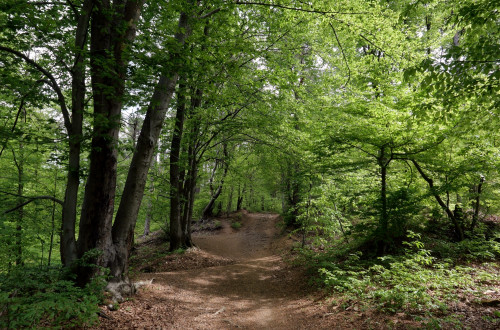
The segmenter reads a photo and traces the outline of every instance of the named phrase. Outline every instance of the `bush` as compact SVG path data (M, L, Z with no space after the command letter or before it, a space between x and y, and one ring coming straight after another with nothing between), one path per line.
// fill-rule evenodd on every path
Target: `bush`
M93 325L98 321L98 304L101 300L102 296L104 281L97 279L83 288L76 286L63 268L17 267L7 274L0 274L0 328L55 327L65 327Z
M429 240L429 244L433 246L433 252L441 258L451 259L455 262L469 261L492 261L500 258L500 243L492 239L487 240L483 237L479 237L472 239L466 239L456 243L439 240Z
M439 261L431 255L431 251L424 248L419 235L410 232L408 241L403 243L407 246L403 255L391 255L370 260L361 260L361 252L351 253L346 259L326 260L315 260L311 263L318 271L320 281L328 288L339 294L344 306L354 301L366 306L373 306L380 311L394 313L401 311L421 313L429 313L446 310L446 304L457 299L460 292L465 292L479 298L486 288L487 284L498 283L498 279L494 273L489 271L487 265L479 269L463 266L454 266L447 259ZM482 248L478 250L476 244L472 245L481 256L484 250ZM470 243L462 243L470 247Z
M235 221L237 222L233 222L231 225L232 228L237 229L241 228L242 225L241 222Z

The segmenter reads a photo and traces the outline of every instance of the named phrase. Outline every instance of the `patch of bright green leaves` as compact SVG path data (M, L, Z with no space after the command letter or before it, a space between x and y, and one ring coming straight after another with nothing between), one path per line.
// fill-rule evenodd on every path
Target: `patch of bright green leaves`
M411 313L426 314L445 311L449 303L464 295L479 298L488 285L499 284L498 271L488 264L483 264L481 268L471 267L464 265L454 265L454 261L450 258L439 260L432 256L430 250L426 250L418 234L409 233L404 254L395 256L391 255L380 257L374 260L361 260L361 252L350 254L346 260L318 259L313 261L319 274L319 280L328 288L337 293L338 301L345 307L357 303L370 307L374 307L380 311L392 313L403 311ZM483 256L485 248L479 248L476 242L471 243L463 242L456 246L469 246L470 259L476 259ZM498 248L500 245L489 242Z
M83 288L76 286L65 270L60 268L16 267L8 273L0 274L0 328L5 329L49 327L54 328L93 325L98 321L98 304L101 299L104 281L98 278Z
M232 228L237 229L241 228L242 225L241 222L237 221L233 222L232 221L231 226Z

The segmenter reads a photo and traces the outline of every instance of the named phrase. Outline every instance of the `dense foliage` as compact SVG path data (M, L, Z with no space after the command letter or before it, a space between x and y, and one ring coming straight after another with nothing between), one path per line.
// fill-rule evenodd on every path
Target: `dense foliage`
M191 223L241 210L279 212L300 238L301 254L326 286L385 311L441 309L453 298L452 288L458 282L463 290L493 282L494 264L486 271L472 269L468 262L498 261L500 232L499 75L500 24L498 3L489 0L417 1L185 1L81 0L70 2L41 2L6 0L0 4L0 249L1 302L1 327L25 327L92 318L97 295L87 285L107 271L110 282L129 283L127 265L134 238L162 228L172 250L191 246ZM68 312L63 305L70 295L81 297L80 309ZM97 267L79 267L80 259L94 249L102 251L89 261ZM62 266L80 286L76 287L53 266ZM26 315L25 309L34 301L44 301ZM22 285L16 282L22 271L28 272ZM34 278L34 269L45 269Z

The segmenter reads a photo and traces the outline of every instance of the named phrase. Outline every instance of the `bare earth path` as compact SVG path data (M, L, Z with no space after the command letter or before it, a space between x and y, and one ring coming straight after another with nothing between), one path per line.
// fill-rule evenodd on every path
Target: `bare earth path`
M123 303L118 311L108 314L111 319L103 319L100 328L210 329L337 329L386 328L386 325L375 317L353 311L348 312L321 305L308 296L307 279L300 269L286 265L277 253L277 246L283 246L287 239L278 235L279 231L277 227L278 216L274 214L260 214L244 213L241 220L242 226L239 230L231 229L229 220L223 222L223 230L194 235L195 243L203 250L186 253L201 253L205 257L221 257L233 260L219 266L172 271L141 273L135 280L147 280L154 279L152 284L140 289L137 295L130 301Z

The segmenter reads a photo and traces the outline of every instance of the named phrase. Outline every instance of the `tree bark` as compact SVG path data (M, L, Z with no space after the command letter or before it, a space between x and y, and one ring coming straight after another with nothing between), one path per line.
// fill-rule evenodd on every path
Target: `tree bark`
M113 228L112 236L116 251L116 256L110 264L111 274L115 282L129 282L127 276L128 260L132 239L133 232L143 195L148 173L164 120L177 83L179 67L176 67L174 71L167 74L162 74L156 87L145 117L137 143L136 149L134 153ZM182 46L189 32L189 16L185 13L181 13L178 25L178 31L175 36L176 42ZM182 54L180 50L172 53L172 63L181 62Z
M185 87L182 83L179 87L179 91L177 94L177 108L170 151L170 227L170 251L171 251L181 248L183 244L183 240L181 222L181 208L180 210L181 203L180 196L181 190L180 167L180 160L181 142L183 133L186 107L185 102Z
M111 233L115 199L117 168L117 144L126 77L127 59L129 47L135 38L135 25L139 17L143 1L130 0L123 4L111 4L109 0L96 0L91 16L90 65L94 112L93 117L93 131L90 156L90 169L86 185L80 220L79 234L77 244L77 254L80 259L90 250L97 249L102 253L93 262L102 267L111 267L111 263L117 259ZM94 267L78 267L78 283L86 284L98 269ZM117 275L112 268L111 277Z
M86 90L85 83L86 76L84 63L90 18L93 5L93 0L85 0L80 13L77 24L75 40L75 46L76 52L72 75L72 93L71 124L67 129L68 135L69 157L65 195L62 210L62 219L60 237L60 249L61 261L63 265L68 266L74 262L77 257L75 235L76 231L77 205L80 180L80 162L83 116Z

